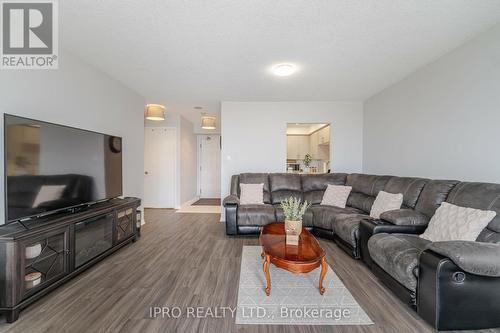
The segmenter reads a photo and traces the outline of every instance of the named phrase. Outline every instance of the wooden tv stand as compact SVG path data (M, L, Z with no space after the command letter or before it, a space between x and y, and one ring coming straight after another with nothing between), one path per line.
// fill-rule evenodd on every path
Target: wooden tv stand
M126 198L124 199L115 199L91 205L71 213L66 212L30 220L14 222L0 227L0 311L4 313L9 324L18 319L20 310L26 307L49 292L125 245L137 239L136 210L140 205L140 198Z

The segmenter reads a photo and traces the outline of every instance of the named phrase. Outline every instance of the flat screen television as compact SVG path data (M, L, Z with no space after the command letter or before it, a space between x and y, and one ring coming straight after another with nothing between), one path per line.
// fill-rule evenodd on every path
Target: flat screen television
M51 213L117 197L122 195L122 151L121 138L91 131L5 114L4 119L4 161L6 221L10 222Z

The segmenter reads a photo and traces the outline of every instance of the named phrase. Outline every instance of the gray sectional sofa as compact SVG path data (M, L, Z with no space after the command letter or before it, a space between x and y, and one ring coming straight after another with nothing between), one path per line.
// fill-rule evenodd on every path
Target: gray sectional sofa
M258 234L262 225L277 221L283 221L283 214L278 204L285 198L292 195L313 203L304 216L304 226L317 236L331 239L356 259L362 259L372 270L374 274L434 327L441 330L500 327L498 304L500 297L500 184L460 182L451 180L433 180L421 178L338 173L316 175L245 173L232 176L230 195L223 200L226 216L226 234L231 235ZM417 236L424 232L435 211L443 201L460 206L496 211L497 215L474 242L430 242ZM383 213L379 219L370 218L369 213L376 196L380 190L392 193L403 193L403 206L399 209ZM353 186L345 208L320 205L323 195L328 184ZM264 205L239 205L240 183L264 183Z

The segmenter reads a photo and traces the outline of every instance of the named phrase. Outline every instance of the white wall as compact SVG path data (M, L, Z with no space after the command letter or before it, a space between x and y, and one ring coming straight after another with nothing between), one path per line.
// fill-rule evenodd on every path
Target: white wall
M500 156L499 152L500 133L500 25L483 34L375 96L365 103L364 120L364 148L363 171L367 173L388 174L492 182L500 183Z
M362 167L363 110L361 102L223 102L221 109L222 152L221 161L221 195L223 199L229 192L231 175L246 172L285 172L287 147L286 140L286 131L287 123L331 123L332 129L331 151L333 172L360 172Z
M144 122L143 117L144 101L142 97L120 83L93 67L86 64L75 56L66 52L61 52L59 70L49 70L1 71L0 78L0 112L2 116L0 120L0 144L3 148L3 113L8 113L110 134L123 137L123 188L125 196L143 197L143 174ZM4 222L4 192L0 190L0 223ZM4 186L3 167L0 178L0 189ZM0 157L3 164L3 153Z
M181 205L185 204L196 197L197 193L197 137L194 133L194 124L183 117L180 117L180 193L180 203Z

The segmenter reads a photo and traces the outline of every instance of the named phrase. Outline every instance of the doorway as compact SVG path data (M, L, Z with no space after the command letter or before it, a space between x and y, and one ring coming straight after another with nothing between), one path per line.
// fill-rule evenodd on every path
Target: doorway
M198 135L198 196L202 199L220 199L220 160L221 156L220 135Z
M286 170L289 173L326 173L330 172L331 158L331 137L332 139L331 127L329 123L288 123L286 135L287 139L287 147Z
M145 127L145 134L144 177L144 196L143 205L147 208L174 208L176 196L176 176L177 170L176 166L177 156L177 129L172 127Z

